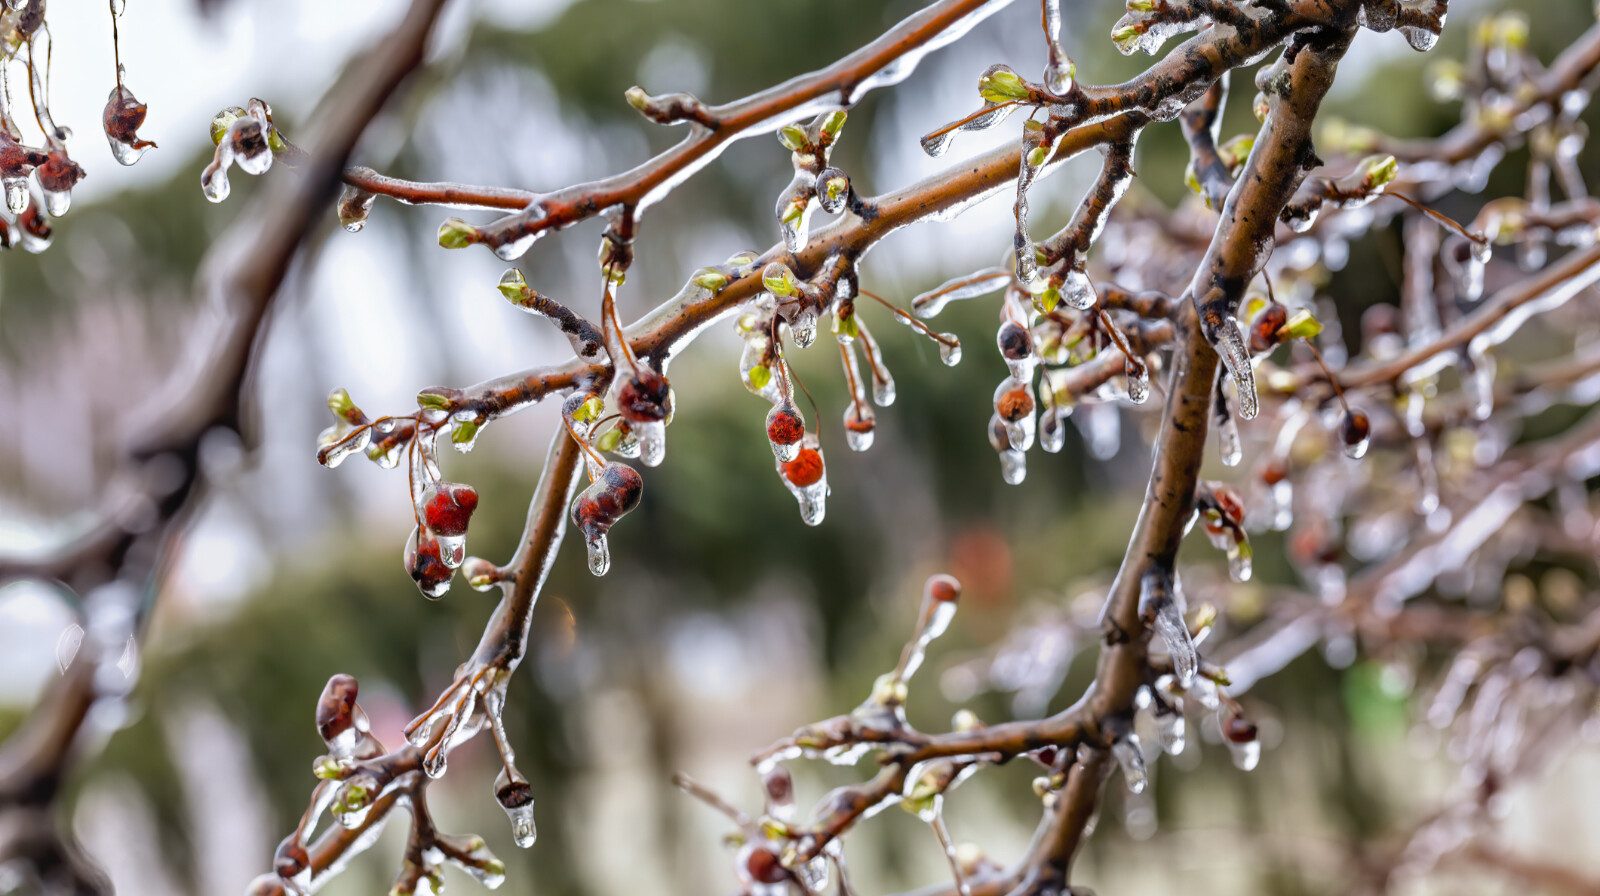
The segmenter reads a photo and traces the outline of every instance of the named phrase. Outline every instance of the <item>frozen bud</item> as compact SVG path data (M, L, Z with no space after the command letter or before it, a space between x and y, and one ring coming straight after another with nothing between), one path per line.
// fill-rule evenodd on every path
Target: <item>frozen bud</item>
M35 170L38 183L45 195L47 209L52 216L59 216L65 213L70 202L70 192L73 186L86 175L84 170L67 156L65 149L54 149L49 155L45 162Z
M773 885L781 883L791 878L791 872L783 865L777 852L765 844L749 843L742 848L736 860L736 869L739 876L744 882Z
M774 295L783 298L793 297L799 293L799 284L792 271L784 264L780 262L772 262L763 269L762 276L763 287Z
M951 725L953 731L966 731L975 730L982 727L982 722L971 709L962 708L953 715Z
M1249 337L1251 351L1256 354L1262 354L1271 350L1279 344L1281 338L1280 333L1288 321L1287 308L1279 302L1267 302L1252 320Z
M348 232L355 233L363 229L377 197L375 193L347 183L343 189L337 204L337 212L342 227Z
M798 125L790 124L780 128L777 133L777 138L784 147L794 152L801 152L809 146L809 141L803 128Z
M274 873L267 873L257 877L248 884L245 892L246 896L285 896L289 892L286 880Z
M648 367L641 366L634 375L623 382L617 392L618 409L624 418L632 422L647 423L665 421L671 412L671 393L669 384L665 377Z
M439 541L433 534L414 528L405 548L404 555L405 568L423 594L431 599L438 599L448 591L453 569L444 562Z
M461 568L462 572L470 587L479 591L487 591L501 581L503 574L500 568L492 562L480 557L467 558Z
M1346 409L1341 414L1339 421L1339 434L1345 454L1357 460L1364 455L1368 447L1371 427L1368 416L1359 409Z
M355 729L356 700L359 688L357 680L351 675L340 673L331 677L325 686L318 703L316 713L316 722L319 733L330 749L347 733Z
M952 576L945 574L937 574L930 577L925 584L925 594L927 599L944 603L954 603L959 599L962 587L959 581Z
M824 170L818 175L815 187L819 203L824 211L830 214L837 213L844 208L850 192L850 180L840 169L830 167Z
M459 483L442 482L428 485L424 493L424 520L431 532L438 536L457 537L465 535L472 515L478 504L478 494L471 486Z
M993 65L982 74L979 83L979 95L987 103L996 104L1029 99L1031 92L1023 79L1010 67L1002 65Z
M442 247L448 249L461 249L473 244L478 238L478 230L460 218L450 217L440 224L438 235L438 244Z
M1356 170L1360 174L1363 188L1369 192L1380 191L1398 176L1398 163L1393 155L1375 156L1364 157L1358 164Z

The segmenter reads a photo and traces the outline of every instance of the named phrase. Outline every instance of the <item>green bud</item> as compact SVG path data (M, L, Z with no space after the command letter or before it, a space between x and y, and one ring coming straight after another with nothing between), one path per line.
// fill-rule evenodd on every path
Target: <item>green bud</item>
M355 405L347 390L343 388L335 388L328 396L328 407L336 417L345 420L349 420L353 417L360 415L360 410Z
M313 773L319 780L336 780L340 778L342 769L338 761L331 756L326 755L318 757L314 764Z
M1245 162L1253 148L1255 134L1240 134L1227 141L1218 148L1219 155L1224 163L1229 167L1230 171L1235 170Z
M1131 23L1115 29L1111 35L1113 42L1125 53L1129 52L1136 44L1145 31L1143 25L1136 23Z
M791 297L799 293L798 284L791 270L781 262L773 262L766 266L762 274L762 280L764 288L775 295L781 297Z
M588 422L598 419L604 408L603 400L597 396L593 396L582 403L572 413L573 420L579 422Z
M1307 309L1301 308L1279 329L1279 336L1283 339L1313 339L1322 331L1323 327Z
M836 312L832 332L837 335L843 335L852 339L859 337L859 325L853 313L841 316Z
M646 110L649 100L649 96L641 87L636 85L629 88L625 91L625 98L629 105L642 112Z
M523 297L523 293L528 287L521 271L516 268L511 268L504 273L498 284L497 288L505 298L515 303L520 302Z
M275 127L269 128L267 136L269 148L274 154L281 153L288 149L287 143L282 137Z
M446 219L440 226L438 233L438 242L441 247L449 249L465 248L475 242L478 232L475 228L461 219L452 217Z
M1398 176L1398 162L1392 154L1382 156L1370 156L1361 160L1356 169L1362 176L1363 186L1370 191L1379 191Z
M748 373L748 380L751 387L757 390L763 389L771 382L771 372L769 368L763 365L759 365L751 368Z
M416 400L419 407L427 409L446 411L451 410L452 402L450 398L442 394L425 390L418 393Z
M601 434L595 441L595 447L602 452L609 452L615 450L621 440L622 436L620 429L612 428Z
M1030 90L1021 78L1012 70L1003 66L995 66L984 73L979 82L979 95L986 103L995 104L1028 99L1031 95Z
M1130 12L1152 12L1155 8L1155 4L1154 0L1127 0L1126 9Z
M908 690L904 681L898 678L892 673L884 673L875 680L871 694L872 702L882 705L895 705L902 704L907 700Z
M845 122L847 115L846 110L836 110L827 114L821 124L821 134L827 138L827 142L831 143L838 136Z
M480 424L471 420L463 420L457 422L451 436L452 442L456 444L469 444L473 442L480 428Z
M236 106L230 106L217 113L212 120L210 126L210 135L214 145L219 145L233 123L248 113L243 108Z
M716 293L726 286L729 281L727 276L717 271L710 269L703 269L694 276L693 281L696 285Z
M1044 290L1033 297L1033 307L1041 314L1047 314L1056 309L1061 301L1059 289L1054 286L1047 286Z
M1185 185L1191 190L1197 194L1201 194L1202 189L1192 158L1185 168L1184 177Z
M800 152L810 143L803 129L799 125L790 124L779 129L777 136L782 145L794 152Z

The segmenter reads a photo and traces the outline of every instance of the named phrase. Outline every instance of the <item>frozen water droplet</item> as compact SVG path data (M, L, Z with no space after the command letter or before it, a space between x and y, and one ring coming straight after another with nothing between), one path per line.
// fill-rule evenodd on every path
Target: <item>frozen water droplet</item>
M45 206L48 213L55 218L66 214L71 204L71 194L69 190L58 191L44 190Z
M1232 761L1236 768L1247 772L1256 768L1260 761L1261 748L1259 740L1252 740L1242 743L1238 743L1225 739Z
M961 361L962 351L959 339L955 334L946 332L939 334L939 350L941 361L947 366L956 366Z
M1148 772L1137 735L1131 733L1113 743L1112 751L1120 767L1129 791L1136 794L1144 791L1148 778Z
M1241 545L1236 543L1228 549L1228 567L1230 579L1237 583L1243 583L1249 581L1253 572L1252 554Z
M1134 404L1142 404L1148 399L1151 387L1147 369L1142 365L1127 375L1127 385L1128 399Z
M29 194L26 177L8 177L4 179L7 207L14 214L20 214L27 209L29 201Z
M895 383L892 378L885 376L881 378L875 378L873 382L873 401L880 407L887 407L893 404L897 396Z
M530 800L527 804L506 809L512 828L514 842L520 848L528 848L534 845L537 837L537 830L534 817L534 803Z
M223 201L230 195L231 187L227 174L227 166L213 164L205 169L202 174L202 187L204 194L208 200L218 204Z
M1237 422L1231 414L1221 415L1216 419L1220 458L1223 465L1231 467L1236 466L1242 461L1242 445Z
M1208 710L1216 710L1220 704L1217 685L1211 679L1197 676L1185 693L1194 698L1201 706Z
M465 559L465 535L451 536L436 535L440 550L440 558L449 569L458 568Z
M811 346L815 341L817 333L817 315L814 310L807 308L799 312L789 324L790 331L792 340L797 347L804 348Z
M1426 52L1432 49L1438 39L1438 35L1424 28L1407 26L1401 26L1400 30L1411 47L1418 52Z
M1470 371L1465 378L1465 385L1471 399L1473 415L1478 421L1487 420L1492 415L1494 407L1494 386L1496 371L1496 362L1494 357L1486 352L1469 350Z
M1167 754L1175 756L1182 753L1186 745L1186 721L1181 712L1175 712L1158 713L1156 717L1158 736L1160 746Z
M447 743L442 742L425 754L423 762L423 770L428 777L435 780L441 778L447 772L448 756Z
M123 14L125 6L125 0L111 0L110 5L110 9L113 16L119 17Z
M955 137L957 129L952 128L938 131L929 134L921 138L921 147L929 157L938 157L944 154L949 148Z
M514 261L526 253L542 232L536 233L522 232L512 238L506 239L491 247L493 252L502 261Z
M1019 485L1026 479L1026 456L1023 452L1010 447L999 452L1003 481L1011 485Z
M594 576L604 576L610 568L610 560L607 537L605 534L600 534L586 540L589 569Z
M126 642L124 650L115 667L122 673L125 678L131 678L138 662L138 655L137 644L134 636L130 635Z
M61 673L64 674L75 658L84 638L84 629L75 623L67 626L59 635L56 650L56 656Z
M1041 419L1039 429L1039 442L1044 451L1054 454L1060 452L1064 448L1066 433L1065 425L1060 412L1052 412L1044 415Z
M355 233L363 229L376 199L376 194L351 184L345 184L337 205L340 223L347 232Z
M660 465L664 459L665 451L665 423L661 421L636 421L631 423L631 427L638 440L641 461L645 466L654 467Z
M1094 306L1096 302L1096 294L1091 281L1083 271L1071 268L1067 273L1060 291L1063 300L1069 307L1079 310L1086 310Z

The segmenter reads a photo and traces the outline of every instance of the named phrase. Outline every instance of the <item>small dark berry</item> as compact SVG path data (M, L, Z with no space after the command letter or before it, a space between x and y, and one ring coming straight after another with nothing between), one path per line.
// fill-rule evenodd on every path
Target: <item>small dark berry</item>
M1340 417L1339 432L1341 440L1348 446L1356 446L1367 440L1370 435L1370 420L1364 412L1356 409L1351 409L1343 412Z
M787 880L790 875L789 870L783 866L776 852L763 846L753 846L744 858L745 870L751 880L767 884L776 884Z
M959 598L962 588L960 582L952 576L945 574L936 574L928 579L925 585L925 593L934 600L944 602L954 602Z
M447 590L454 571L443 562L439 542L433 534L414 529L405 551L405 567L423 594L432 599L442 597Z
M1006 360L1020 361L1030 356L1033 351L1032 341L1026 328L1013 321L1007 321L1000 328L997 334L997 343L1001 353Z
M1257 739L1258 732L1255 724L1235 713L1230 713L1222 724L1222 732L1225 738L1232 743L1243 744L1252 742Z
M1270 351L1280 343L1279 331L1287 322L1288 316L1286 307L1280 303L1270 302L1254 319L1250 328L1250 348L1253 353L1260 354Z
M625 419L637 422L652 422L665 420L670 412L670 388L666 378L648 367L641 367L635 375L623 382L618 391L618 408Z
M317 705L316 720L319 733L326 742L331 742L349 729L352 724L359 687L357 680L352 676L342 673L332 676L327 682Z

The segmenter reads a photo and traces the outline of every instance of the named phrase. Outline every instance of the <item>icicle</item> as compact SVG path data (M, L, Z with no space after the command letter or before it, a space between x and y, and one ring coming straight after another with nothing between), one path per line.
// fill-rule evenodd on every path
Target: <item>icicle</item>
M814 343L817 333L817 315L814 309L804 308L798 312L788 324L792 340L797 347L806 348Z
M363 229L376 199L376 194L347 183L341 193L337 206L340 223L347 232L354 233Z
M1359 460L1365 455L1370 443L1370 420L1364 412L1354 409L1347 409L1341 412L1339 423L1339 435L1344 454L1349 458Z
M1256 726L1238 713L1237 708L1224 713L1221 723L1223 738L1229 749L1234 765L1242 771L1251 771L1258 765L1260 757L1260 745Z
M1163 643L1172 660L1174 672L1180 685L1187 688L1193 680L1198 666L1196 647L1184 618L1185 608L1181 587L1174 574L1159 566L1152 565L1142 577L1139 604L1140 613Z
M970 886L963 873L955 846L948 833L942 814L942 796L936 796L933 801L933 807L924 820L930 824L948 861L959 896L970 896L971 892Z
M792 402L787 401L774 406L767 416L767 431L769 442L777 462L784 463L794 460L800 451L805 432L804 419L799 410Z
M1242 444L1237 422L1230 410L1226 395L1219 382L1216 388L1213 419L1218 438L1220 460L1225 466L1232 467L1236 466L1242 461Z
M961 589L958 581L947 575L936 575L929 578L925 586L917 624L912 637L903 650L901 658L894 674L894 681L902 683L909 680L921 666L928 646L946 631L955 614Z
M1007 442L1011 448L1025 452L1032 446L1035 434L1034 402L1029 384L1009 376L997 386L993 398L995 413L1005 426Z
M1020 485L1026 477L1026 454L1012 445L1008 433L1009 429L1006 423L998 414L993 414L989 424L989 436L991 444L998 453L1001 464L1003 480L1008 484Z
M1133 793L1142 793L1147 785L1148 771L1137 734L1130 733L1112 744L1112 751L1122 771L1127 788Z
M1248 347L1237 322L1231 314L1222 313L1218 315L1202 311L1202 327L1205 337L1221 358L1234 384L1239 416L1244 419L1253 419L1259 411L1258 401Z

